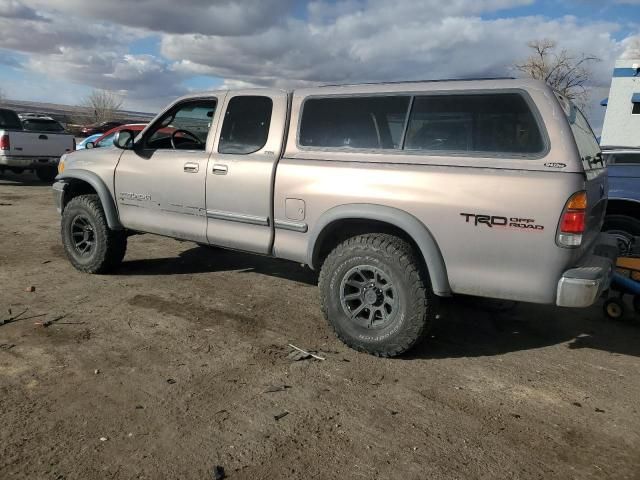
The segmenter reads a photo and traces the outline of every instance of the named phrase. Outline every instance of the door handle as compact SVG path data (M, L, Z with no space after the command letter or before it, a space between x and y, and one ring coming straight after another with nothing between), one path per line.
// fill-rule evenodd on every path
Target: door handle
M226 175L228 172L228 166L226 165L218 164L214 164L213 167L213 174L220 175Z
M199 164L191 162L188 162L184 164L184 172L191 173L197 173L199 170Z

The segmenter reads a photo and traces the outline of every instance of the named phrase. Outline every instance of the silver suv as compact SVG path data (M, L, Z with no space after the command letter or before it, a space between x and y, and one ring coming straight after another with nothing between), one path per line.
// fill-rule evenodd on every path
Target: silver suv
M607 173L596 139L581 112L542 83L530 80L494 79L330 86L292 90L263 89L219 91L180 98L161 112L139 136L123 129L114 140L118 148L80 151L63 157L54 189L57 208L62 214L62 239L68 258L79 271L102 274L116 268L125 255L128 234L145 232L292 260L318 270L322 309L340 339L355 349L386 357L403 353L425 336L437 313L438 297L463 294L574 307L590 306L608 286L616 244L600 233L607 201Z

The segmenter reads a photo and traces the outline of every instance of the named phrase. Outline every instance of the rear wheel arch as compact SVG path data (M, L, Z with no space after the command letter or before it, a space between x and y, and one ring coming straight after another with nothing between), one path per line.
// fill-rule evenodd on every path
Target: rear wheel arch
M338 245L349 237L366 233L387 233L400 237L413 246L428 272L432 289L438 296L449 296L451 292L444 259L435 239L427 227L415 217L407 212L393 207L371 204L350 204L332 208L322 215L310 233L307 255L307 263L314 269L318 270L329 253Z
M99 197L109 228L113 230L119 230L124 228L120 222L116 204L108 188L102 179L95 173L85 170L73 170L67 171L55 177L60 181L64 181L66 185L63 200L62 208L73 198L79 195L96 193Z

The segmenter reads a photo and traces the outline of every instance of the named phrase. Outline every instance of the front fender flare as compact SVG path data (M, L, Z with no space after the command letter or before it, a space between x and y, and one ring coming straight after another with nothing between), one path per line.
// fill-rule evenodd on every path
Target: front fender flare
M370 220L382 222L392 225L402 230L413 239L420 250L426 264L434 293L440 296L451 296L451 290L443 256L433 236L427 227L417 218L405 211L391 207L373 204L348 204L331 208L321 215L310 232L309 241L307 249L307 264L313 268L317 268L317 241L322 233L328 226L337 221L350 219L359 220Z
M106 220L109 227L114 230L120 230L124 228L120 222L116 204L107 186L101 178L96 174L90 171L82 169L69 169L60 174L55 179L59 181L72 180L78 180L83 181L91 185L98 195L105 213Z

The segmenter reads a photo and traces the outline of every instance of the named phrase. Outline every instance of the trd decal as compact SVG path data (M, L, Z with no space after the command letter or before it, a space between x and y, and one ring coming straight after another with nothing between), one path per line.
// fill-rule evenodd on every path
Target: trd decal
M460 213L461 216L465 217L465 223L471 223L476 227L479 225L484 225L490 228L496 227L532 230L544 231L544 226L535 223L535 219L515 217L495 216L482 214Z

